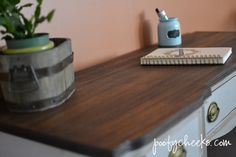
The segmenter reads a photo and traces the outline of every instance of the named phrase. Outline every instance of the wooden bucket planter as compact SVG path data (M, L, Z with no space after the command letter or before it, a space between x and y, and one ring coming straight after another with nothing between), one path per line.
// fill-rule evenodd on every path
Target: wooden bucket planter
M73 55L71 47L71 43L70 39L59 38L51 39L54 42L55 48L36 53L28 54L12 55L8 55L0 54L0 83L2 96L7 107L10 111L19 112L28 112L43 111L60 105L63 103L71 96L75 89L74 80L74 72L72 63L73 61Z

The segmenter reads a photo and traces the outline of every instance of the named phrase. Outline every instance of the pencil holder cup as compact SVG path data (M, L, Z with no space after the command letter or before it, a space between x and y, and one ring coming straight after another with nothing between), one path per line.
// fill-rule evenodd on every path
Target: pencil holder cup
M180 47L182 43L181 33L181 29L180 24L178 20L178 18L169 18L168 20L162 21L160 20L159 24L158 25L158 42L159 47Z

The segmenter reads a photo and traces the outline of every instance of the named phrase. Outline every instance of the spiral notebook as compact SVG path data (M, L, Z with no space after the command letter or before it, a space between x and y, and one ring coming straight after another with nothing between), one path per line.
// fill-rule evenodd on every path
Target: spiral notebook
M147 55L143 57L141 57L141 65L182 65L187 64L185 65L198 64L224 64L230 56L232 53L232 48L230 47L212 47L208 48L159 48L153 51Z

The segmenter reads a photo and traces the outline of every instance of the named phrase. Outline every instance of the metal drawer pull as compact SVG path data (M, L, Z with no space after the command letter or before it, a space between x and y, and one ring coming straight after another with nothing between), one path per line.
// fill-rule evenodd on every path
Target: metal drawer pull
M186 151L182 143L179 143L175 145L173 149L172 147L172 151L169 153L169 157L186 157L187 152Z
M212 102L209 107L208 110L208 114L207 119L208 117L208 122L213 122L217 120L220 110L216 102Z

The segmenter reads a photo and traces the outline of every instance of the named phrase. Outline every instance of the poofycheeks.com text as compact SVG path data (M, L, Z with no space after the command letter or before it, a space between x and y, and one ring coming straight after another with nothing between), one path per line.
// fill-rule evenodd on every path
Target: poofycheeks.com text
M227 140L222 140L216 139L212 144L211 141L206 139L205 137L204 139L202 134L200 138L201 139L195 140L191 139L191 141L188 136L189 135L186 135L182 138L184 139L176 140L171 140L171 138L172 137L168 136L167 140L163 141L159 141L155 138L154 138L152 151L154 156L155 155L157 154L157 148L160 147L167 147L168 151L171 151L176 152L178 147L179 146L189 147L187 146L195 147L199 147L203 148L205 146L211 146L213 144L215 146L221 146L221 147L233 145Z

